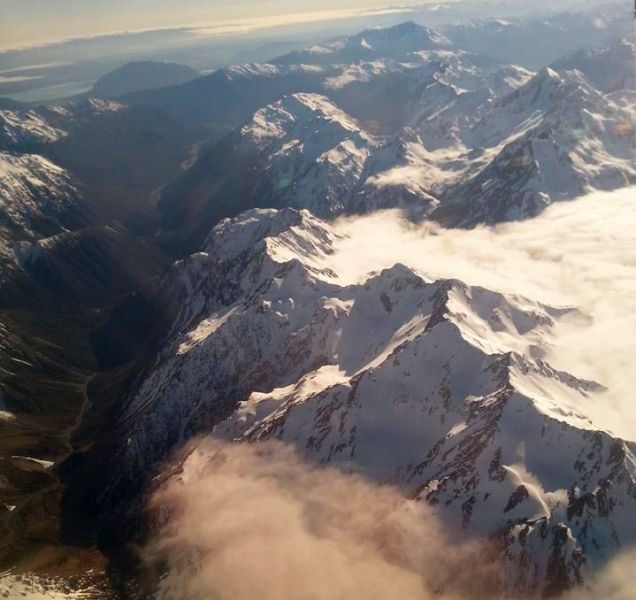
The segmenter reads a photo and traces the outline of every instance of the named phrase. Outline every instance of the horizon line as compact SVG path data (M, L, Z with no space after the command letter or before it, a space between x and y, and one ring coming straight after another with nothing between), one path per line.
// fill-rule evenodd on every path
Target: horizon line
M455 3L460 0L421 0L417 3L392 6L383 3L364 9L356 8L286 13L250 19L230 19L213 24L205 23L189 23L155 27L107 31L91 34L72 36L48 40L35 41L17 45L0 46L0 55L21 52L79 42L156 33L182 32L188 34L196 35L219 36L229 37L243 35L254 31L274 29L288 25L298 25L348 19L366 16L370 17L393 13L397 14L413 12L428 5Z

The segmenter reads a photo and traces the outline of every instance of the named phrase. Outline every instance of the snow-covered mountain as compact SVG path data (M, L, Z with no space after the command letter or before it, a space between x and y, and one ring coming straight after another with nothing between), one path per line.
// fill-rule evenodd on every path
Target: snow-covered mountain
M327 216L344 212L349 208L346 204L360 180L367 160L375 144L373 138L361 129L357 122L338 108L324 96L313 94L294 94L260 110L241 128L237 141L236 152L243 155L255 155L255 160L266 166L253 191L255 204L261 203L285 206L297 206L311 210L314 214Z
M622 90L636 90L636 73L634 67L636 51L633 43L623 38L612 44L588 49L584 49L556 62L552 65L555 70L576 70L582 73L592 84L605 93L618 92Z
M124 106L117 102L94 99L90 99L70 106L46 106L36 109L10 109L0 110L0 148L15 151L27 151L35 149L40 149L45 145L57 142L68 136L71 131L88 120L110 113L124 110Z
M86 215L76 183L68 172L41 156L35 155L16 155L0 152L0 261L2 261L2 272L0 279L4 279L9 272L16 269L28 250L29 244L41 238L56 235L68 229L82 225L85 221Z
M181 163L189 145L191 132L178 127L165 116L147 110L143 112L111 100L89 99L62 106L45 106L34 108L17 107L0 110L0 236L2 240L2 259L11 270L33 256L28 247L40 240L104 223L136 227L140 221L151 218L143 204L147 190L167 176L166 168L179 173ZM139 152L140 145L146 144L150 136L154 136L156 144ZM147 213L139 217L138 210Z
M594 5L590 3L586 10L569 10L548 16L542 15L527 18L497 18L488 20L478 19L468 23L445 26L444 33L454 46L470 52L488 55L492 57L520 64L528 68L537 69L581 49L605 44L614 39L629 34L630 8L627 2L620 1Z
M633 103L633 45L620 41L612 45L578 53L538 72L452 49L412 50L402 56L324 67L320 94L304 92L288 95L256 111L230 137L204 157L166 197L166 207L176 207L179 221L199 223L204 214L215 216L204 225L252 206L291 206L308 209L320 216L404 206L421 216L431 215L447 224L467 226L482 222L491 223L534 215L553 201L572 198L592 189L614 189L636 182L636 145ZM382 39L395 41L400 48L420 26L409 24L384 32ZM277 74L279 67L261 66Z
M178 264L163 286L181 306L169 339L129 400L119 426L125 442L106 468L104 498L142 476L167 448L216 423L214 435L227 440L280 440L294 445L308 459L342 466L382 482L398 484L409 497L430 503L450 526L493 537L508 563L508 586L515 591L547 593L562 590L587 577L590 570L636 538L634 520L636 473L635 446L597 429L583 407L603 386L552 368L543 358L555 326L575 309L548 306L520 296L503 294L453 280L435 280L400 264L355 281L343 279L331 257L343 234L307 211L283 210L252 210L233 220L224 220L210 234L203 251Z
M636 181L636 131L633 111L615 102L592 86L578 71L557 72L546 67L523 87L500 99L471 127L466 136L466 141L494 153L494 158L474 176L445 191L448 204L441 207L440 216L451 215L450 221L464 225L515 219L536 214L551 202L575 197L593 189L614 189L626 186Z
M449 145L453 140L450 128L440 127L441 132L419 135L417 127L425 128L425 119L444 121L443 111L453 112L447 119L466 120L474 119L479 106L525 83L532 74L525 70L461 52L422 50L412 54L407 62L385 59L330 68L322 73L321 94L299 93L289 95L257 111L230 136L201 159L179 184L165 194L171 222L175 219L199 223L204 213L219 218L253 206L292 206L309 209L322 216L406 205L416 207L419 213L430 212L437 204L436 198L446 186L477 164L459 152L452 158L447 151L434 155L429 148Z
M0 409L15 412L22 440L14 463L27 467L27 475L0 498L1 517L9 524L46 514L46 543L59 544L60 520L65 536L85 544L97 540L116 555L138 533L143 495L156 467L177 446L203 431L231 442L278 439L296 447L305 458L397 485L411 501L430 504L452 531L491 538L505 559L508 588L519 593L553 594L583 580L621 548L635 542L636 446L602 429L587 410L602 388L599 383L553 367L547 357L556 331L578 311L452 278L436 279L403 263L353 278L345 275L338 251L346 241L336 217L399 207L409 216L461 227L532 217L549 204L594 190L619 188L636 182L634 46L622 40L586 47L618 32L615 10L528 21L489 21L436 30L409 23L343 37L264 63L231 66L180 85L130 94L118 101L87 100L62 106L32 108L3 102L0 111L0 372ZM45 501L64 508L62 516L35 502L12 513L13 499L32 484L28 470L32 455L43 461ZM507 61L530 54L541 38L543 45L520 66ZM545 62L581 46L576 53L544 67ZM63 469L50 470L71 451ZM350 263L364 262L354 251Z

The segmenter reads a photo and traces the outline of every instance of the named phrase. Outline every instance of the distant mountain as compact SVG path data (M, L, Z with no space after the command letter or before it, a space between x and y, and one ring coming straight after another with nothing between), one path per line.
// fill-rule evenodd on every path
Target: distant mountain
M585 11L564 12L555 15L521 19L494 19L449 26L445 27L443 31L454 47L478 54L484 54L533 69L538 69L582 48L587 48L603 44L616 38L625 36L631 12L623 1L589 8Z
M355 35L341 38L331 42L313 46L305 50L295 51L273 60L274 64L305 64L328 65L351 63L358 61L372 60L377 58L390 59L406 58L411 53L418 51L440 49L450 46L450 41L440 32L417 24L413 22L406 22L392 27L369 29Z
M132 62L124 65L100 77L88 94L89 96L99 98L116 98L139 91L148 90L183 84L200 76L197 71L187 66L173 63L163 62L145 61L141 62Z
M539 68L579 49L595 46L626 34L625 19L629 16L622 3L615 3L604 6L592 7L585 11L567 12L549 16L513 17L509 19L493 18L460 23L456 25L444 25L434 29L411 22L407 22L393 26L370 29L351 36L345 36L301 50L292 51L271 61L276 64L309 64L327 66L388 58L406 60L411 53L426 50L461 50L534 69Z
M309 65L275 65L259 63L233 66L216 71L211 74L178 86L173 86L157 90L139 92L124 96L123 100L130 104L159 109L168 113L175 118L199 124L225 127L237 126L256 110L267 104L278 100L282 95L297 92L318 92L323 75L321 68Z
M560 63L561 71L546 67L538 73L481 56L451 49L410 51L407 61L384 58L316 68L313 83L322 93L293 93L259 109L220 144L202 156L190 171L165 191L161 205L167 227L199 232L187 238L195 244L217 220L251 207L305 207L320 216L355 213L397 206L405 207L420 217L430 215L448 225L468 226L533 216L551 202L574 197L592 189L612 189L636 182L635 131L632 106L623 96L633 85L632 45L617 41L614 45L577 53ZM239 77L266 91L266 76L280 78L280 66L240 67ZM407 23L407 27L373 32L383 40L393 40L400 49L417 27ZM605 85L608 91L594 87L591 77Z
M625 39L620 39L611 44L590 49L581 50L572 55L553 63L552 68L556 70L578 70L594 85L603 92L610 93L625 90L636 90L636 48L633 43Z

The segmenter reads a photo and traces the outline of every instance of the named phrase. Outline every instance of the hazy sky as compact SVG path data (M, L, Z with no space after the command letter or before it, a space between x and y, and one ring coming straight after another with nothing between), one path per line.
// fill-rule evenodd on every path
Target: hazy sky
M401 0L0 0L0 47L28 45L74 37L122 31L198 24L205 25L226 24L233 20L250 20L277 15L289 15L308 12L360 9L395 6L402 4Z

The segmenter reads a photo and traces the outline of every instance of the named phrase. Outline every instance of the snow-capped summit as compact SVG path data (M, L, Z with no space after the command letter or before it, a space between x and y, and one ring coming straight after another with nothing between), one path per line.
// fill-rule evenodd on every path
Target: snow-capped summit
M314 254L323 255L337 237L327 225L308 211L285 208L280 210L270 209L255 209L248 211L233 219L228 218L221 221L212 231L204 243L204 251L218 260L230 260L251 249L258 247L264 248L264 240L277 239L279 244L275 249L272 245L268 249L278 256L284 247L291 243L291 251L307 256ZM302 232L297 242L292 242L296 232Z
M365 163L376 142L354 119L335 106L327 97L315 94L292 94L259 110L237 132L233 152L243 156L254 156L257 166L257 176L251 193L260 205L281 206L286 205L309 209L317 215L337 214L344 211L363 171Z
M316 94L299 93L286 96L277 102L263 108L256 112L240 130L242 144L250 145L260 152L271 148L272 144L281 142L290 137L303 141L310 136L319 143L323 142L328 144L335 140L350 136L369 142L371 138L363 132L355 120L334 105L327 97ZM325 148L316 148L318 153Z
M537 124L546 113L558 106L564 107L571 101L578 103L572 110L576 110L580 101L589 93L593 91L577 73L559 73L546 66L523 85L496 100L489 109L471 129L467 145L486 147L492 147L517 136Z
M243 64L231 65L219 71L228 81L238 81L256 77L261 78L279 78L289 74L298 73L322 73L322 68L309 64L298 64L284 65L265 63L245 63Z
M346 39L342 51L349 59L356 60L355 55L359 52L359 58L363 59L369 56L375 56L387 58L405 57L414 52L426 50L439 49L450 45L449 40L439 31L409 21L390 27L369 29Z

